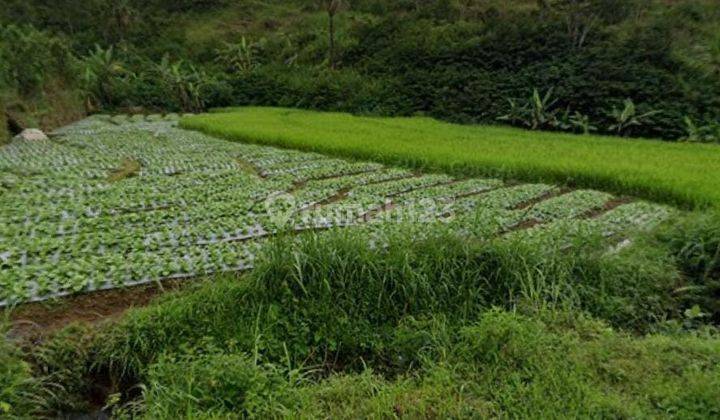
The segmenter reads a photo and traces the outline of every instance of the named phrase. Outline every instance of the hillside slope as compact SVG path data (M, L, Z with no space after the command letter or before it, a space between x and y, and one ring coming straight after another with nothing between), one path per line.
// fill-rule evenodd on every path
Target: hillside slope
M660 0L608 1L525 0L514 2L467 0L398 1L350 0L339 2L306 1L204 0L125 2L62 0L49 7L41 0L11 0L0 13L0 23L6 27L30 24L72 52L73 59L64 60L60 70L14 62L24 70L4 69L6 88L24 98L29 96L14 74L30 74L30 85L47 86L48 74L69 74L65 87L83 96L88 110L147 109L198 111L211 107L254 104L389 115L428 115L456 122L473 123L502 123L537 129L607 133L670 139L717 140L720 136L720 100L714 92L720 91L720 37L715 29L720 23L720 5L711 0L667 2ZM29 37L21 37L19 41L0 43L13 57ZM329 12L333 15L331 32Z

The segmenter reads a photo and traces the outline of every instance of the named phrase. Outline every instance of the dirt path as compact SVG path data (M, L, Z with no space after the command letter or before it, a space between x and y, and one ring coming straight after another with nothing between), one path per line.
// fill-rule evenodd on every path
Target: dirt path
M102 321L117 319L131 308L146 306L158 296L184 287L190 283L179 281L163 282L161 286L154 284L122 289L116 289L72 296L53 301L27 304L14 308L10 313L11 328L9 334L11 338L17 338L23 340L38 340L73 323L95 324Z

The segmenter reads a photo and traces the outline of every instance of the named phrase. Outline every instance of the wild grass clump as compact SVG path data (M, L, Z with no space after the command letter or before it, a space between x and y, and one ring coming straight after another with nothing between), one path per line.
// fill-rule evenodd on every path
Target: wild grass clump
M682 272L684 283L674 293L687 309L696 306L699 310L698 316L707 317L715 323L720 323L720 212L695 212L684 216L670 224L665 225L657 234L657 240L675 258L675 263Z
M205 352L200 354L188 354L176 356L164 356L149 369L147 389L144 403L149 409L149 416L156 418L173 418L190 416L213 417L223 417L231 413L235 415L248 416L264 409L270 401L279 406L292 403L289 397L295 384L285 373L283 368L271 365L260 365L248 355L240 353Z
M39 397L40 382L34 378L31 366L23 358L20 349L6 338L7 327L0 323L0 418L27 418L37 413L42 401Z
M75 413L90 412L93 408L90 400L95 395L103 395L99 387L108 385L99 383L100 375L94 375L91 369L92 362L91 357L92 344L95 337L92 329L86 326L76 325L70 325L56 334L32 351L30 361L33 368L33 376L44 379L43 405L39 408L45 413Z
M7 117L5 114L4 107L0 107L0 146L5 145L3 144L9 143L10 139L10 133L7 127Z
M400 327L409 320L443 317L453 324L472 322L493 306L530 313L546 310L575 310L606 319L615 326L642 331L655 323L680 312L670 295L676 280L665 259L639 247L610 254L602 243L589 244L581 251L541 249L523 246L519 242L466 240L440 230L421 240L399 232L391 237L383 248L367 243L365 235L351 232L280 238L263 255L252 273L244 281L219 280L206 284L195 291L134 312L105 334L99 345L98 362L119 376L139 378L145 367L163 353L176 351L183 346L212 345L225 349L229 342L263 362L318 366L326 370L359 369L369 363L379 362L389 372L415 361L406 359L394 366L395 341Z
M277 365L258 364L245 354L214 352L162 358L150 368L143 413L146 418L201 417L223 418L236 415L264 417L295 416L331 418L404 417L551 417L560 413L568 417L592 417L701 416L720 412L720 369L720 339L693 336L633 338L613 331L602 323L567 313L562 321L544 319L547 314L532 318L501 310L486 311L476 322L461 326L438 319L430 322L435 326L428 330L425 322L405 330L417 336L434 335L435 339L413 341L415 350L424 356L418 369L389 378L369 368L356 372L338 372L326 378L312 379L309 375Z
M537 247L507 238L488 240L461 238L442 227L428 228L421 237L399 227L379 241L368 242L366 233L347 230L278 238L260 257L253 272L241 279L227 276L211 279L180 293L168 295L155 304L132 311L119 322L96 331L68 330L43 347L36 358L39 371L57 383L56 398L47 405L56 412L77 410L82 396L96 392L88 383L104 382L117 405L143 394L127 408L114 407L151 418L184 417L271 416L347 417L370 416L548 416L560 412L576 416L630 417L674 413L690 414L718 410L717 364L720 359L720 345L713 329L665 328L667 319L684 321L686 302L671 293L684 281L675 268L675 257L649 237L622 248L612 248L606 239L584 238L575 247ZM666 331L646 338L628 334Z

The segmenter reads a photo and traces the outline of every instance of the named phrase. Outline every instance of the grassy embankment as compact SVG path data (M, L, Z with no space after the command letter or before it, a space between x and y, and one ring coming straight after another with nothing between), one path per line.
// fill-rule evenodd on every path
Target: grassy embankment
M83 118L86 114L78 93L72 90L64 90L64 88L51 86L47 88L42 97L38 98L24 98L16 95L3 98L0 91L0 101L5 99L6 103L0 103L0 146L10 142L13 134L8 129L8 116L21 128L38 128L48 132Z
M390 238L384 251L368 245L359 231L279 239L258 262L258 268L241 281L228 277L205 282L144 309L133 310L122 320L94 331L71 328L38 349L33 357L43 383L53 384L48 391L24 396L12 383L7 387L13 410L22 415L28 397L37 394L47 412L88 411L82 396L93 395L98 378L109 376L110 393L123 393L115 404L135 395L134 403L117 409L134 410L141 418L231 418L239 414L260 417L494 417L654 417L658 416L699 417L720 413L720 339L710 331L691 329L691 319L662 322L667 307L675 305L667 290L671 272L663 267L663 255L650 256L644 246L633 246L620 253L589 257L604 248L600 242L581 252L554 252L495 241L474 241L435 231L424 241L402 232ZM636 323L639 314L648 328L657 320L649 335L635 335L620 326ZM603 321L622 307L629 318Z
M489 175L529 181L549 181L611 191L694 208L712 207L720 209L720 191L717 187L717 170L720 166L720 148L712 145L673 143L652 140L630 139L545 132L533 132L508 127L454 125L427 118L371 118L339 113L327 113L277 108L248 107L228 109L186 118L181 121L181 126L230 139L319 152L346 157L372 160L432 170L442 170L458 175Z
M720 341L717 334L720 263L720 218L709 212L690 214L611 253L606 238L590 238L577 247L535 247L521 242L465 236L421 226L387 236L386 247L371 246L366 232L352 231L280 238L257 261L256 269L241 281L231 278L216 278L142 309L134 310L118 322L93 329L70 328L24 357L34 362L32 376L13 349L7 351L10 370L0 382L1 409L19 416L90 411L86 398L101 391L113 408L148 418L231 418L238 415L265 417L549 417L706 417L720 414ZM451 144L473 144L472 138L447 136L451 146L435 149L430 134L400 135L413 125L436 127L431 133L484 129L452 126L429 120L359 119L363 124L343 128L346 142L333 143L316 122L304 122L315 129L295 145L289 140L281 145L310 148L313 132L330 152L335 144L344 155L343 146L379 148L384 140L395 153L375 158L417 166L454 169L457 173L476 173L471 160L455 165L464 155ZM247 110L260 115L254 120L245 115L244 123L266 130L282 131L283 110ZM356 118L331 114L337 127ZM384 121L389 127L384 138L372 139ZM423 139L427 148L413 149L414 138ZM549 144L562 143L551 134L541 134ZM227 115L191 117L190 123ZM427 237L421 241L412 229L422 229ZM579 138L587 142L624 140ZM311 119L326 114L300 113ZM488 151L493 142L480 139Z

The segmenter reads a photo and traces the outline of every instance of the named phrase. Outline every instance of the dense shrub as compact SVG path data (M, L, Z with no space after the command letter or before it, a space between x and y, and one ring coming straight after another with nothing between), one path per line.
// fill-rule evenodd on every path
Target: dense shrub
M104 49L98 46L81 59L81 64L84 69L83 90L92 110L140 109L165 111L199 112L205 110L208 103L218 106L227 106L233 102L232 93L224 75L220 73L209 73L187 61L181 60L173 60L167 55L157 63L129 51L117 51L112 48Z
M386 249L376 249L350 232L293 240L278 240L257 265L250 278L239 284L223 282L213 284L211 289L136 314L111 331L100 344L99 353L103 365L122 377L133 377L162 353L185 345L226 347L230 343L264 361L275 363L288 362L335 367L357 368L368 362L392 358L397 328L410 318L443 317L452 323L472 321L490 307L517 308L532 313L549 308L573 308L590 313L623 327L643 330L668 316L677 317L679 310L670 295L674 280L672 267L665 265L663 256L640 250L606 256L593 252L606 248L593 240L581 252L551 251L527 247L514 243L475 242L446 235L441 230L426 240L416 240L408 233L393 235Z
M7 115L6 117L4 106L0 106L0 145L8 141L10 137L10 132L8 131L7 120Z
M718 344L711 327L643 338L614 331L612 326L589 315L608 320L615 326L647 331L667 316L680 321L685 302L670 295L675 278L664 247L642 243L607 254L607 244L586 239L575 252L524 247L512 241L478 241L455 238L439 228L423 240L400 227L387 238L387 247L371 246L351 232L331 232L316 236L280 238L259 261L255 271L240 281L232 277L216 278L129 314L116 324L105 326L95 333L72 327L37 351L40 370L61 385L48 407L55 408L77 401L73 393L88 393L89 377L105 377L126 398L140 388L145 400L127 409L151 418L177 416L223 416L231 412L264 417L288 416L297 413L320 416L370 412L381 415L397 407L407 413L422 412L429 407L440 412L525 417L537 412L600 413L633 417L666 410L682 413L717 412Z
M99 105L110 110L126 107L160 108L193 110L234 104L276 105L390 115L425 114L457 122L495 123L513 111L508 101L524 102L534 91L552 92L552 112L559 120L537 127L542 129L586 131L700 141L717 141L716 121L720 118L720 98L713 93L720 90L720 51L715 28L720 20L720 8L712 1L668 3L656 1L558 1L484 2L448 0L384 2L369 0L351 0L336 18L337 71L328 70L327 17L318 3L284 2L282 8L271 1L261 9L242 2L230 4L222 0L130 2L110 8L101 0L74 7L74 0L67 0L51 10L44 5L13 1L0 15L0 22L26 21L69 34L75 53L83 57L94 43L122 50L130 74L114 74L115 96ZM178 86L171 87L154 73L164 54L169 54L171 63L183 63L185 82L201 75L207 83L192 82L201 96L191 107ZM249 24L240 36L225 22L194 27L191 21L220 19L210 10L227 10L230 16L240 11ZM638 115L648 116L620 128L612 109L622 109L626 100L631 99ZM227 53L252 51L251 65L241 67L227 65ZM20 72L23 85L33 85L37 71ZM520 120L503 119L510 124L533 126ZM293 10L296 17L287 19L280 10Z
M38 383L33 377L30 365L23 361L19 349L5 338L6 330L5 325L0 325L0 418L28 418L38 410L39 399L37 400Z
M235 415L249 416L269 401L275 401L279 404L292 403L285 395L290 387L282 372L271 366L258 366L252 358L243 354L226 354L204 350L199 355L190 353L177 356L166 356L149 369L148 390L145 403L151 409L153 418L163 418L223 415L231 412Z
M691 309L696 304L700 311L697 315L709 318L716 323L720 322L720 214L711 212L694 212L668 225L658 233L658 239L669 248L670 252L677 260L677 264L684 274L684 285L674 292L683 303L685 308Z
M457 325L435 318L433 329L427 329L428 323L415 323L404 328L404 334L424 338L403 342L412 358L422 355L420 364L414 369L396 376L383 375L382 362L375 363L356 373L348 370L325 377L314 375L312 369L296 369L284 364L259 364L243 351L208 349L166 355L148 368L149 374L141 411L135 415L146 418L186 417L221 418L236 416L265 417L361 418L394 416L425 417L430 415L442 417L551 417L558 413L574 417L632 417L663 416L671 413L685 417L718 413L720 348L717 339L688 336L634 338L612 331L600 322L589 320L570 313L534 319L510 312L490 310L468 325Z
M369 80L351 69L335 71L319 68L300 68L290 71L282 66L274 65L265 65L246 75L234 75L229 78L233 89L233 104L258 105L267 104L286 107L295 107L322 110L338 110L360 114L375 113L398 113L393 103L392 87L384 80Z
M13 25L0 26L0 66L0 91L3 86L7 89L17 89L21 95L41 94L43 88L54 78L72 79L74 67L73 57L65 41L29 26L22 27Z
M82 111L82 105L77 95L78 81L78 70L77 61L70 48L70 43L64 36L56 35L29 25L21 26L12 24L6 25L0 24L0 126L0 143L5 142L8 136L7 121L11 118L14 132L24 127L54 128L78 118Z
M479 122L490 123L508 112L508 97L516 100L529 97L534 87L544 92L553 87L558 109L589 115L591 123L606 131L613 122L608 111L627 98L633 98L640 112L655 110L661 111L648 124L633 128L629 134L676 139L684 134L683 119L688 114L707 121L720 116L720 103L708 86L720 87L717 78L709 79L675 59L668 47L672 41L672 33L667 26L656 25L639 28L629 36L623 37L608 31L597 31L582 48L574 47L568 38L562 20L542 19L532 15L515 15L511 17L499 17L486 23L433 26L430 22L388 19L359 28L357 36L364 41L345 53L346 64L357 66L373 77L391 77L397 81L396 95L406 98L412 109L426 112L438 117L463 122Z

